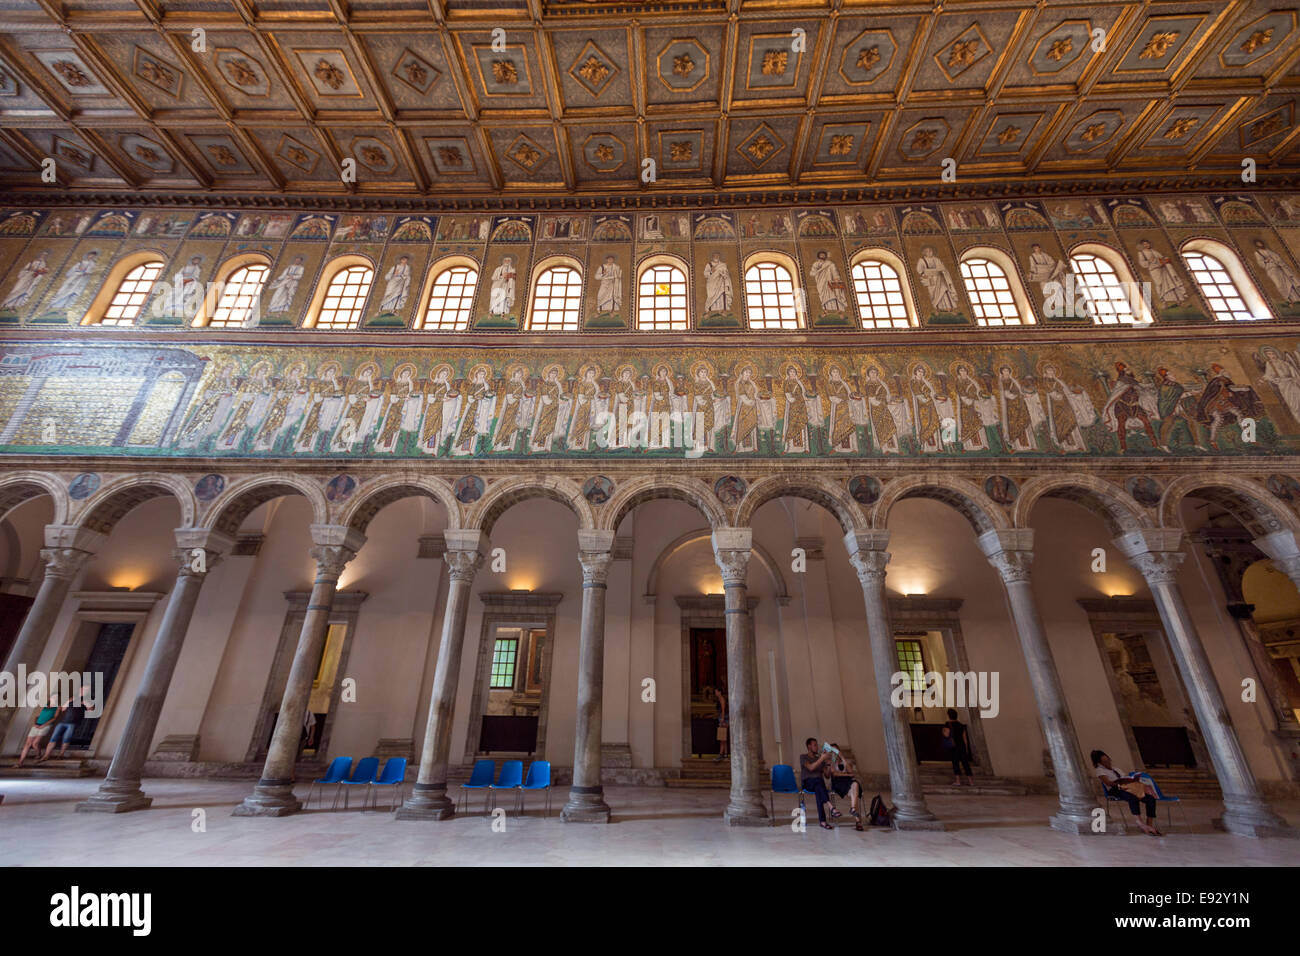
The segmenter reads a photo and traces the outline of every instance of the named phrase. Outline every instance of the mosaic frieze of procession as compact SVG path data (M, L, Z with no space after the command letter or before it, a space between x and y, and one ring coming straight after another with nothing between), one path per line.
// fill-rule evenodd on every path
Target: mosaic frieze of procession
M192 299L173 291L209 287L232 256L262 253L271 266L257 325L290 329L302 324L320 276L333 258L344 253L368 259L375 269L374 287L360 321L361 329L399 331L414 327L429 267L451 255L476 262L480 277L471 308L471 330L520 330L525 319L532 268L554 255L570 256L583 271L581 329L613 333L629 329L636 271L651 255L673 255L687 265L693 328L724 331L744 328L743 268L746 257L765 249L782 253L799 268L811 328L833 330L858 327L849 273L855 255L867 248L886 249L902 261L920 325L957 326L972 324L972 311L960 276L960 256L973 247L998 249L1014 263L1041 322L1088 324L1086 314L1064 315L1047 304L1080 243L1103 243L1124 257L1135 282L1148 285L1152 317L1161 323L1209 322L1210 312L1178 251L1194 237L1227 243L1278 318L1300 317L1300 196L1263 192L1238 194L860 205L820 208L420 215L157 209L13 209L0 211L0 325L77 326L115 261L132 252L155 251L166 262L156 296L137 321L148 328L188 326Z
M0 345L0 453L333 458L765 458L1194 455L1294 456L1300 448L1300 338L1292 336L1241 339L1189 336L1185 339L1069 345L925 346L871 350L830 346L789 347L448 348L99 344L75 340Z

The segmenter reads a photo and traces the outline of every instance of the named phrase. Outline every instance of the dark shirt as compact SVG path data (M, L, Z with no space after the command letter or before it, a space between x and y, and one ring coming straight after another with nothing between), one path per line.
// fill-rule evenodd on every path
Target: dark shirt
M948 720L945 725L950 728L951 736L957 751L967 751L966 727L962 722L954 720Z
M59 719L58 723L63 724L78 724L84 719L86 710L86 704L79 705L72 705L67 708Z
M806 752L800 755L800 763L802 776L805 778L815 778L820 776L822 772L822 767L811 768L820 758L820 754L814 755L810 755Z

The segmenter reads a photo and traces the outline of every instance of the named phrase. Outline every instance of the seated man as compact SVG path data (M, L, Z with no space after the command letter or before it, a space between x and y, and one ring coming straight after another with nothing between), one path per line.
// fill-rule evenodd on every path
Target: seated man
M811 737L806 740L806 752L800 755L801 778L801 788L815 795L820 826L828 830L833 828L826 818L825 806L829 799L826 787L822 778L822 768L829 763L834 754L829 752L819 754L817 738Z
M850 800L851 814L856 820L856 829L863 830L862 820L859 810L860 784L856 779L855 772L849 761L841 754L837 742L830 745L835 751L832 761L829 762L830 780L830 792L841 797L848 796ZM838 812L832 814L837 816Z

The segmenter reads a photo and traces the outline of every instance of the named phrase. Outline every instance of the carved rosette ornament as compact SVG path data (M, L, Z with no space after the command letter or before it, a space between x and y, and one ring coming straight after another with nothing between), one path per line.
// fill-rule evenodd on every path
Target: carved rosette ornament
M723 579L724 587L745 586L747 579L747 568L752 552L748 549L715 549L715 557Z
M70 579L80 570L92 555L88 552L72 548L42 548L40 553L45 562L44 572L46 577Z
M989 556L989 561L998 572L1005 583L1016 583L1029 581L1031 576L1031 567L1033 559L1033 552L1025 550L1013 551L1003 550Z
M482 565L484 558L483 554L477 550L446 550L443 556L449 569L450 579L454 581L472 582L478 568Z
M583 588L596 587L605 587L609 568L613 559L613 554L609 551L591 551L581 550L579 554L579 559L583 572Z
M317 564L316 582L337 581L347 563L355 556L355 552L345 547L334 545L316 545L309 552Z
M892 555L886 551L860 550L850 555L850 561L858 575L860 581L864 586L883 587L887 567Z
M1149 585L1170 585L1176 583L1178 569L1186 558L1182 551L1147 551L1129 556L1129 560L1141 573Z

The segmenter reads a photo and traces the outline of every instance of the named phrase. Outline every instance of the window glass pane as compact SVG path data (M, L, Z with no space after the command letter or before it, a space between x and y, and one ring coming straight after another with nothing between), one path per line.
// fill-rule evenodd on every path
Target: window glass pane
M1217 319L1223 321L1233 321L1252 320L1254 316L1246 305L1236 285L1220 260L1206 253L1196 252L1185 252L1183 257L1193 278L1197 283Z
M329 329L354 329L358 327L363 308L373 280L374 270L365 266L352 266L339 271L330 281L320 313L315 327Z
M529 329L535 331L577 331L582 282L580 274L574 269L566 266L557 266L545 270L537 279L532 293L533 309Z
M909 690L913 688L924 689L924 663L921 642L914 640L895 640L898 658L898 670L906 676L904 686Z
M426 311L419 328L438 331L462 331L468 329L471 304L477 284L478 274L472 267L456 266L440 272L433 281Z
M668 265L655 265L642 270L639 283L637 306L637 327L646 330L683 330L688 328L686 276L681 269Z
M513 689L518 646L518 640L514 638L502 638L495 641L492 661L490 689Z
M985 326L1018 325L1022 323L1007 275L998 264L984 258L969 258L961 262L961 273L978 325Z
M1121 281L1113 266L1105 260L1092 254L1080 253L1071 257L1070 262L1075 278L1076 295L1084 300L1089 315L1096 324L1113 325L1138 321L1129 299L1129 291Z
M790 273L785 267L773 262L759 262L749 267L745 274L745 293L750 327L757 329L797 329L801 327L796 306L794 285Z
M106 325L130 325L134 324L150 294L151 289L161 273L164 263L160 260L143 264L131 270L121 282L100 322Z
M226 281L221 293L221 297L209 324L213 327L245 326L254 317L257 304L269 272L269 267L263 264L254 264L237 269Z
M864 260L854 265L852 271L853 282L863 326L867 328L909 328L912 324L904 304L901 280L896 270L886 262L874 260Z

